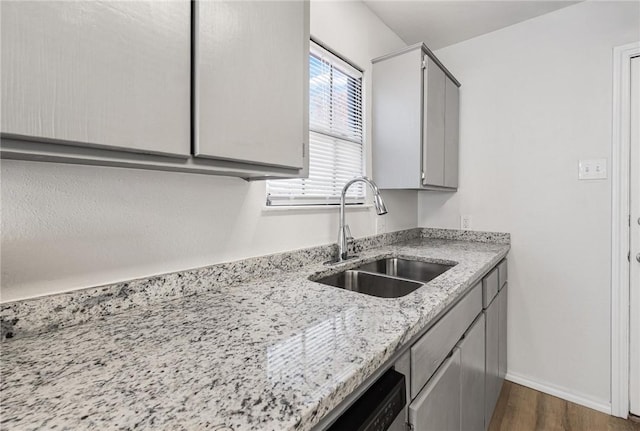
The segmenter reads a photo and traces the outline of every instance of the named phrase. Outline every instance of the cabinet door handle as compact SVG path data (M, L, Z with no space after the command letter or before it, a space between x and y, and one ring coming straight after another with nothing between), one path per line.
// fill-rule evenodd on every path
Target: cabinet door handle
M636 259L639 263L640 261L640 253L637 253L636 255Z

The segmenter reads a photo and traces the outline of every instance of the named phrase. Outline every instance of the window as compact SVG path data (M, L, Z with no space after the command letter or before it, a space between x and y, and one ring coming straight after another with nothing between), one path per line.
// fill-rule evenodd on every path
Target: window
M309 177L305 179L275 180L267 181L267 205L304 205L335 204L339 203L342 188L347 181L364 173L363 122L362 91L362 72L312 41L309 59L309 126L310 130L309 143ZM350 187L347 196L347 203L363 203L365 198L365 189L361 182Z

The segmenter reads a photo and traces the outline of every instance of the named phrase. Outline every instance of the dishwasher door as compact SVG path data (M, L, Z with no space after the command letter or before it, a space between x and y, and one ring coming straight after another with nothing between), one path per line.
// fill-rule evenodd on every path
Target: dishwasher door
M406 403L406 380L404 375L390 368L340 416L335 423L328 428L329 431L387 431L392 424L403 410Z

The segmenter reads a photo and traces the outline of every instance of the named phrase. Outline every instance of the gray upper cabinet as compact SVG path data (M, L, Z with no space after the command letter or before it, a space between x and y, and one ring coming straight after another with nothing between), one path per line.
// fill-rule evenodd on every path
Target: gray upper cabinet
M4 138L37 140L43 142L187 158L190 153L190 3L186 0L167 2L146 1L124 2L102 1L1 1L1 35L2 115L1 128Z
M423 75L421 67L422 51L414 49L401 55L397 55L384 60L373 60L372 101L373 176L378 186L387 189L418 188L422 186L420 175L422 168L422 85Z
M148 1L108 1L1 1L2 44L1 87L2 91L1 154L2 158L162 170L233 176L249 179L305 177L308 172L308 120L309 0L283 1Z
M445 157L444 141L445 137L445 92L446 78L444 72L429 58L425 56L423 60L423 129L423 149L422 153L423 159L423 185L444 185Z
M458 187L459 83L424 44L418 44L373 60L373 175L379 187L387 189L433 189L454 190Z
M459 87L450 79L446 77L445 86L445 109L444 150L444 187L457 189L458 185L459 157Z
M308 138L308 66L309 44L309 3L301 1L203 1L195 3L195 62L195 131L195 157L237 161L253 164L301 170L305 167L305 149Z

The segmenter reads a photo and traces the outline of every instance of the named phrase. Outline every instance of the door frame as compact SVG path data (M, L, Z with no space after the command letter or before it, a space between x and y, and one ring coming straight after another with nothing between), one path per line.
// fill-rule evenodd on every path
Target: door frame
M624 72L630 70L632 57L640 55L640 41L613 48L613 101L612 134L612 197L611 300L611 415L626 418L629 414L629 365L630 345L629 341L630 323L629 309L630 303L630 286L629 279L630 263L628 259L629 248L628 241L630 233L629 221L630 175L629 169L630 161L630 74Z

